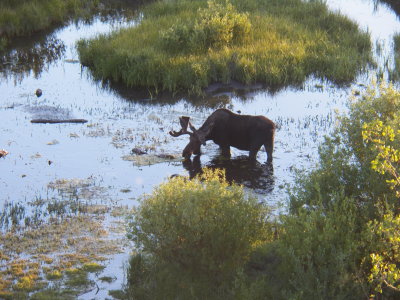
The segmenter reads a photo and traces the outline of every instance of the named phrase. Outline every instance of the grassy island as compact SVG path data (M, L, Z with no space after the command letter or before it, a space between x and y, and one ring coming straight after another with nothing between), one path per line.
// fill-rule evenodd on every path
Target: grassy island
M352 81L360 70L371 61L371 45L368 33L360 32L358 26L342 15L329 11L326 6L318 1L285 0L213 1L195 0L172 0L152 3L145 8L139 25L107 35L103 35L91 40L82 40L77 44L81 61L84 65L89 66L96 78L120 82L128 86L175 93L201 94L205 87L215 82L228 83L233 80L246 84L261 83L271 88L300 84L312 76L340 84Z

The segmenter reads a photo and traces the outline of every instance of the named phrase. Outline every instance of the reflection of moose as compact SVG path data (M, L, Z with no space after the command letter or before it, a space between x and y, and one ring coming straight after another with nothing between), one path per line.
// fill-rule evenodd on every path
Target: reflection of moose
M212 140L220 146L223 154L230 155L230 146L243 150L248 150L250 159L255 159L258 151L263 144L268 156L268 162L272 162L273 147L275 130L275 124L266 117L262 116L238 115L226 109L218 109L210 115L201 127L197 130L190 122L188 117L180 117L180 123L182 128L178 131L170 131L170 135L176 137L185 134L190 135L190 141L183 151L182 156L188 159L193 154L197 155L200 154L200 145L205 145L205 141ZM187 131L188 125L193 132Z
M261 164L253 160L249 161L246 157L242 156L235 157L234 159L228 160L218 156L217 156L203 166L214 169L225 169L226 179L230 182L235 182L253 190L257 193L264 194L273 191L275 182L273 164ZM183 162L183 166L189 173L189 177L192 178L199 174L201 174L203 170L202 165L200 160L200 156L196 156L193 160L186 160Z

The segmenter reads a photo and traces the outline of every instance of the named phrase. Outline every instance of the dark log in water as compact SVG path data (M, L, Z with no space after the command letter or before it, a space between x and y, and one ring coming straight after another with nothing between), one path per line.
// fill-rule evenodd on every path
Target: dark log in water
M84 123L88 122L87 120L83 119L67 119L63 120L45 119L34 119L30 121L32 122L30 123L53 123L51 124L58 123Z

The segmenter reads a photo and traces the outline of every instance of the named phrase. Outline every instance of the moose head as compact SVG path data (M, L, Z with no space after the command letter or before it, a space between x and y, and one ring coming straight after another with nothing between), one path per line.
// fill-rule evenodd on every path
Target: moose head
M178 131L171 131L168 133L172 136L177 137L186 134L190 135L190 140L182 152L182 156L188 160L192 154L199 155L200 153L200 149L201 145L205 145L206 137L207 134L203 131L197 130L191 123L189 117L183 116L179 118L181 129ZM188 127L189 127L192 132L188 131Z

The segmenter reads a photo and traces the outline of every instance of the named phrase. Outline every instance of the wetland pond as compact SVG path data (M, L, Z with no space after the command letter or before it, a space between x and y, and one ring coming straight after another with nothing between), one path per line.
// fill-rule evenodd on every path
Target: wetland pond
M301 88L289 88L273 93L252 88L216 88L204 100L176 99L159 96L142 96L136 91L102 84L93 80L89 71L79 63L75 45L78 40L109 32L135 23L122 17L110 19L95 18L89 23L81 22L70 24L45 35L34 36L31 40L23 40L2 62L0 84L0 148L10 152L0 160L0 225L2 230L0 248L0 270L5 278L0 287L22 287L24 277L45 279L32 284L31 290L39 289L41 283L49 288L74 287L71 279L60 282L55 280L62 269L72 271L80 265L88 269L96 265L77 294L82 299L103 299L110 297L107 291L120 289L124 283L124 268L134 247L125 237L124 222L126 213L137 205L138 199L174 174L193 175L202 167L225 167L228 179L238 182L264 202L279 211L286 198L286 184L293 182L295 169L313 168L318 158L318 147L324 136L334 129L336 112L346 112L346 103L353 92L362 92L377 72L385 73L384 65L393 65L393 34L400 32L400 23L394 12L384 5L364 1L327 0L328 6L347 15L371 34L378 68L361 74L351 87L340 88L310 78ZM232 159L220 160L218 147L210 142L202 148L203 154L191 163L184 163L179 155L188 141L187 135L177 138L169 136L168 131L178 129L180 115L190 116L196 128L219 106L246 114L264 115L276 122L278 128L276 133L273 170L265 167L266 153L260 150L257 164L249 165L244 157L248 154L231 147ZM88 119L86 124L32 124L30 120L39 118ZM133 148L144 150L147 154L141 155L131 152ZM11 277L19 265L23 275ZM39 87L43 93L40 98L34 94Z

